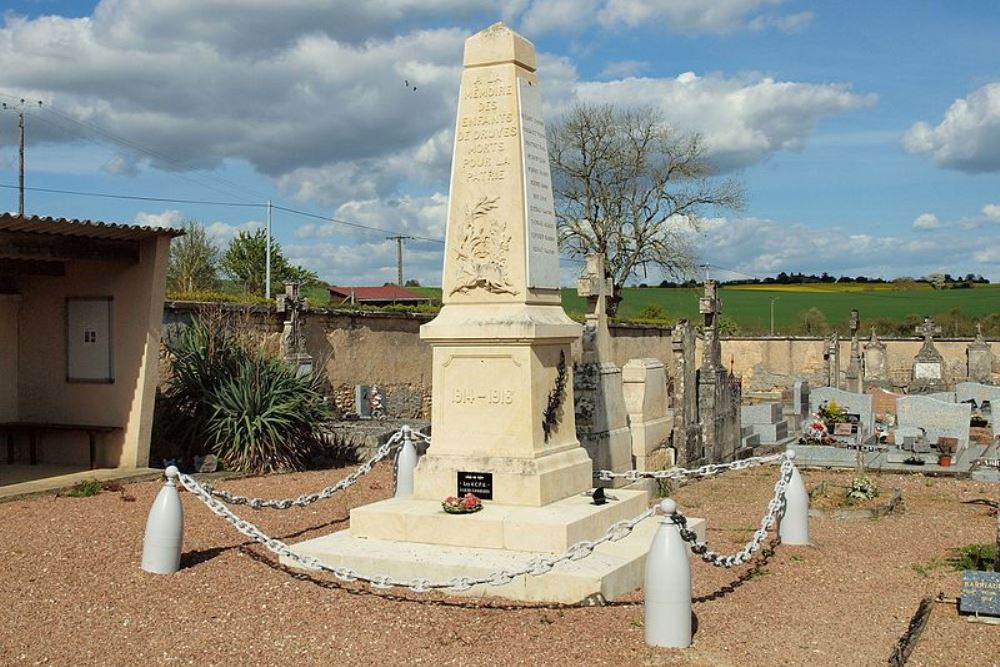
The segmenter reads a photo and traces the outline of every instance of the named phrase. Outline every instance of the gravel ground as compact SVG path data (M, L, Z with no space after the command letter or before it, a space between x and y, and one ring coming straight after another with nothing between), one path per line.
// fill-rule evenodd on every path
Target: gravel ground
M885 518L861 521L811 520L812 547L780 547L770 559L730 571L692 561L697 629L692 649L650 650L643 641L641 593L601 608L528 607L515 603L375 591L281 568L269 551L246 541L185 492L186 532L182 572L171 576L148 575L139 569L145 518L159 484L130 484L122 494L104 492L93 498L48 497L0 504L0 665L258 665L441 664L794 665L883 665L924 595L958 595L961 575L937 563L955 546L991 541L996 526L984 507L957 502L997 494L996 485L916 476L876 476L882 488L902 488L905 508ZM734 551L749 537L770 497L777 470L772 467L732 473L686 486L674 494L686 514L708 518L708 542L715 550ZM1000 627L965 622L953 604L936 604L910 665L1000 665ZM292 542L348 527L348 508L389 496L389 468L385 464L339 496L304 509L258 513L239 508L267 531ZM321 488L349 472L350 468L226 482L226 489L267 497L288 496ZM810 487L824 479L846 484L849 474L806 471L802 474Z

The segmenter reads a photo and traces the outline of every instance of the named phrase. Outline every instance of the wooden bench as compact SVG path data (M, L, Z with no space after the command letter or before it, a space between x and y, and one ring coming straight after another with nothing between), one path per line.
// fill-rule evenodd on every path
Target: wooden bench
M78 432L87 433L89 444L89 461L91 470L96 468L96 439L98 435L104 435L118 430L122 427L76 424L14 421L0 423L0 432L5 432L7 436L7 464L14 464L14 437L18 432L27 434L29 445L29 461L31 465L37 465L37 446L38 434L47 431Z

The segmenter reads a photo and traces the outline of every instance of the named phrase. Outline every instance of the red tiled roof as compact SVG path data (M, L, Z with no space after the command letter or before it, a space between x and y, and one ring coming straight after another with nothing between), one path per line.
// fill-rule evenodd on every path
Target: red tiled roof
M349 300L353 292L355 300L360 301L430 301L429 297L423 296L410 290L391 285L389 286L359 286L355 287L329 286L331 296Z

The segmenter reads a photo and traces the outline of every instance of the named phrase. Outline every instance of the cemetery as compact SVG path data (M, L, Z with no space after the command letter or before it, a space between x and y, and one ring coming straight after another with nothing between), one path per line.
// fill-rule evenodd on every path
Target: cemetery
M458 92L440 312L397 327L379 316L357 315L345 329L382 326L396 347L387 359L363 360L361 336L326 332L311 311L296 282L288 282L272 311L249 312L236 328L205 313L173 312L163 333L162 387L155 388L165 252L172 232L71 221L90 249L45 237L66 267L23 257L22 300L0 295L0 311L21 308L22 328L0 329L0 336L42 336L29 300L70 303L77 262L106 251L122 264L81 268L81 274L118 277L92 286L135 317L87 311L77 331L87 346L113 337L118 348L84 349L78 362L68 338L66 379L99 384L67 389L56 372L21 364L0 378L0 429L8 433L7 463L37 464L34 435L18 440L21 422L88 423L92 413L116 414L110 448L96 455L107 468L156 469L151 478L34 498L13 493L0 504L0 570L5 603L0 611L0 658L6 664L140 664L176 661L215 664L469 664L487 658L500 664L996 664L1000 578L1000 456L993 407L1000 405L998 358L980 330L957 372L935 345L940 329L929 316L914 332L922 339L905 377L889 371L886 346L874 329L864 337L860 310L851 312L849 340L825 339L813 370L763 388L747 384L726 352L718 282L705 278L698 301L699 322L682 320L665 331L611 328L608 315L615 288L602 253L588 253L575 287L588 306L583 324L570 319L561 305L559 249L543 105L546 77L532 43L500 22L466 39ZM234 405L271 381L289 397L278 427L233 415L197 396L225 396ZM323 356L324 346L350 351L365 377L346 388L321 381L341 358ZM149 455L155 391L175 447ZM59 236L50 225L0 217L0 232ZM379 362L402 367L420 382L395 384L375 371ZM210 377L186 395L180 389L203 361ZM129 381L109 383L111 367ZM42 448L47 464L62 450Z

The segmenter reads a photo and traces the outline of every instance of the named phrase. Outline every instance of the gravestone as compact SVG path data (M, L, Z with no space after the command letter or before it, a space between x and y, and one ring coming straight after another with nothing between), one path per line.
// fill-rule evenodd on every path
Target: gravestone
M811 413L816 413L821 405L833 401L847 412L858 415L860 424L864 427L865 434L870 434L874 426L874 418L872 397L867 394L862 394L840 390L830 387L822 387L811 390L809 398Z
M970 380L980 383L987 383L992 381L992 372L994 357L990 344L983 337L981 324L977 322L977 334L975 339L967 348L967 373Z
M785 390L788 392L787 399L783 392L782 414L788 425L788 429L793 432L800 432L803 420L809 417L809 386L808 381L800 380L794 383L791 390Z
M646 490L616 489L601 506L591 503L593 463L577 439L570 345L582 332L561 308L558 255L545 131L533 45L500 22L466 40L456 127L442 286L443 307L435 319L421 327L421 336L432 348L432 442L414 470L413 497L388 499L352 509L349 529L294 545L294 550L329 564L392 577L448 580L458 576L482 577L524 566L540 554L563 554L573 543L600 538L615 523L639 516L649 505ZM577 602L598 595L610 600L642 585L644 558L659 522L651 517L638 523L626 539L598 547L593 557L564 564L544 576L520 576L499 586L478 585L458 594L554 602ZM441 511L442 500L457 493L460 477L464 485L481 485L492 496L477 513L457 517Z
M877 387L870 387L867 393L872 397L872 402L875 419L882 422L890 425L895 423L895 417L897 410L896 400L902 395L881 389Z
M977 406L981 406L986 400L993 404L1000 404L1000 386L988 385L976 382L963 382L957 384L955 389L956 399L959 402L964 402L970 399L975 400Z
M839 334L834 331L826 341L824 356L824 374L827 386L839 389L841 381L840 370Z
M725 368L721 358L721 347L719 325L722 309L722 302L718 294L718 284L714 281L706 279L703 296L699 298L699 312L703 317L703 330L704 342L701 365L698 371L697 390L698 416L702 429L702 441L706 456L713 462L727 462L733 460L741 440L741 431L739 423L739 411L741 391L738 381Z
M667 380L665 365L656 358L630 359L622 369L625 402L631 436L632 454L635 469L651 471L663 469L674 465L674 451L669 445L674 419L673 411L668 408Z
M611 360L611 337L607 326L606 301L613 293L612 281L605 276L604 255L596 254L587 256L585 274L578 279L578 294L586 298L588 311L583 332L581 362L574 370L575 411L577 436L593 462L594 470L609 470L623 472L632 468L632 435L629 429L624 397L622 371ZM607 482L600 482L599 486L620 487L629 483L623 477Z
M959 450L967 448L969 441L969 425L971 413L971 405L964 403L949 403L918 395L900 396L897 400L898 413L897 422L899 427L920 427L925 431L928 442L935 444L940 436L958 438Z
M276 300L276 312L285 314L283 329L280 340L283 355L286 361L296 368L297 375L302 376L312 373L313 369L313 358L306 350L306 343L303 324L303 315L308 309L308 300L300 295L298 283L290 282L285 284L285 294L278 296Z
M858 310L852 309L849 322L849 328L851 335L851 351L848 366L845 374L846 384L846 390L861 394L863 390L863 378L861 348L858 332L860 325L860 315Z
M963 575L962 588L960 596L959 611L963 613L988 616L1000 617L1000 573L994 572L964 570Z
M930 317L925 317L923 324L915 328L915 332L923 336L924 342L914 360L912 368L912 376L909 388L910 393L932 393L944 390L943 358L934 345L933 336L941 332L941 327L935 324Z
M788 438L788 423L783 419L781 403L764 403L754 405L745 405L740 408L742 426L752 426L752 433L759 435L761 444L773 444Z
M875 387L883 389L891 388L891 378L889 373L886 349L886 345L878 338L875 327L872 327L869 340L865 343L863 363L864 369L864 387Z

